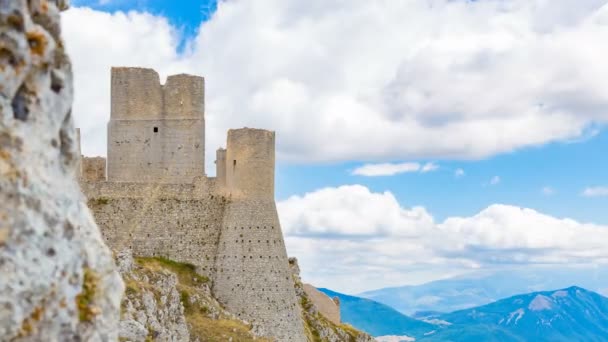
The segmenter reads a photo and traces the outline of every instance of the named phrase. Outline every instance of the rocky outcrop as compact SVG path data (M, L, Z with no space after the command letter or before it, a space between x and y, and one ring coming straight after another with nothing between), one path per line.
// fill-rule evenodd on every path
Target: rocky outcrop
M116 341L123 284L115 267L111 254L104 244L75 179L75 170L79 157L71 115L73 85L71 66L60 37L60 11L67 8L67 0L0 0L0 341Z
M126 284L126 295L122 304L122 316L120 324L120 340L138 342L157 341L243 341L267 341L254 335L250 324L239 319L234 315L224 310L212 296L209 286L209 279L196 273L193 265L179 263L163 258L133 258L127 251L117 255L119 267Z
M134 262L129 253L122 253L118 260L121 272L130 286L128 294L123 301L123 311L120 326L120 337L132 341L145 341L148 337L161 341L188 341L190 336L184 313L184 308L177 287L178 282L177 277L174 273L163 269L153 272L133 272ZM146 284L140 287L139 284Z
M351 326L346 324L337 324L333 322L321 313L319 309L311 299L305 290L299 275L299 266L296 258L290 258L289 261L295 284L296 292L299 299L302 312L302 317L304 321L308 341L315 342L341 342L345 341L354 342L375 342L374 338L367 334L357 330Z
M322 315L330 321L335 324L340 324L340 314L339 299L337 298L332 299L328 296L320 291L315 287L309 284L303 284L303 288L308 297Z

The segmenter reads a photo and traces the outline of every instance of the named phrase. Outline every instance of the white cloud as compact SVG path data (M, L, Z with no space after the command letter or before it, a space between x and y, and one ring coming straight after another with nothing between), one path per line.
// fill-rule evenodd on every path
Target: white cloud
M430 162L431 163L427 163L422 167L421 171L422 173L426 173L438 170L440 166L434 163Z
M558 1L534 0L486 1L411 0L406 1L242 0L220 2L216 13L182 54L175 53L178 37L164 19L144 14L106 14L75 7L65 14L66 41L75 65L77 88L74 111L78 124L83 126L84 153L102 155L105 151L105 133L109 110L109 66L114 65L136 65L156 68L163 74L186 72L207 76L207 155L225 141L225 131L231 127L261 127L277 130L278 158L302 161L369 160L427 158L477 158L558 140L572 140L585 135L590 124L608 122L608 97L603 80L608 79L608 66L603 56L608 55L608 45L596 43L608 39L608 7L604 0Z
M596 187L590 187L586 188L583 192L582 195L586 197L603 197L608 196L608 187L605 187L600 186Z
M372 177L381 176L392 176L397 174L418 172L423 173L431 172L436 170L440 167L434 163L427 163L423 165L413 162L407 162L405 163L390 163L370 164L366 164L357 168L351 172L352 175L356 175Z
M540 191L544 194L542 195L550 196L554 195L556 192L557 191L553 188L549 186L545 186L547 187L542 187L544 188Z
M506 205L493 205L470 217L451 217L438 223L423 207L406 208L402 206L390 192L375 193L360 184L323 189L300 196L294 196L277 204L289 253L299 258L304 277L315 284L351 292L391 285L400 285L432 280L477 269L494 270L515 265L551 265L608 264L608 227L582 223L569 219L558 219L533 210Z
M496 176L492 177L492 178L489 183L491 185L498 185L501 181L501 177L499 176Z
M454 171L454 175L456 178L460 178L465 176L465 171L461 168L459 168Z

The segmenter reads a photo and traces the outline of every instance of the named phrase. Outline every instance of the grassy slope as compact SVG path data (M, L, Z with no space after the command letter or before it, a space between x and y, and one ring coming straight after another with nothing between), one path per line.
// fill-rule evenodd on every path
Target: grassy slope
M179 263L163 258L136 258L136 264L141 267L137 272L157 272L163 269L170 271L176 274L178 278L177 288L180 293L186 319L188 323L192 341L197 338L201 341L225 341L229 340L246 342L253 341L264 342L269 340L254 337L250 332L251 327L225 313L213 298L209 297L200 287L208 283L209 279L196 273L194 265ZM143 287L154 292L150 285L129 279L125 279L128 294L132 292L137 292ZM204 299L192 304L189 299L194 296ZM213 311L220 311L219 317L215 318L209 314Z
M252 341L263 342L268 340L253 336L250 332L251 327L236 319L222 309L218 303L205 292L202 288L208 284L209 279L196 273L193 265L175 262L164 258L157 257L155 258L134 258L137 266L133 271L143 274L155 273L163 270L167 270L177 275L178 280L177 289L180 293L186 319L188 323L192 341L199 337L200 342L209 341L227 341L232 337L232 341L247 342ZM323 342L328 340L320 337L321 330L331 331L331 333L341 337L340 341L356 341L364 334L346 323L337 325L331 322L317 312L311 313L309 309L312 304L304 294L300 298L300 305L304 308L302 312L307 338L311 342ZM137 295L143 288L154 293L154 288L149 284L125 278L127 295ZM204 299L199 300L192 304L190 300L194 295ZM219 318L209 313L220 311Z

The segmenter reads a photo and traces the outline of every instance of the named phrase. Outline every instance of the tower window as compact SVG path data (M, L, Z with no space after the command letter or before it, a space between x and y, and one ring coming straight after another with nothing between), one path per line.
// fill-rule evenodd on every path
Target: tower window
M236 160L233 160L233 166L236 166L237 162Z
M154 133L157 133L158 131L158 127L154 127L153 129Z

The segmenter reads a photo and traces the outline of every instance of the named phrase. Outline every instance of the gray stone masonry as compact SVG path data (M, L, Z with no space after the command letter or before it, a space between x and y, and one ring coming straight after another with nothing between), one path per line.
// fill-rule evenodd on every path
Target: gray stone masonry
M191 183L195 177L205 174L204 165L204 78L195 76L185 75L169 76L164 86L160 84L159 76L154 70L139 68L112 68L112 94L111 117L108 127L107 151L108 155L108 181L116 182Z
M275 133L267 130L246 128L229 130L226 149L218 149L216 157L216 178L206 177L204 171L204 125L203 78L185 75L170 76L164 86L160 85L158 74L152 70L136 68L113 68L112 73L112 110L108 138L107 179L99 176L106 160L86 158L82 161L81 185L107 244L117 251L129 249L137 256L159 256L196 265L198 272L211 278L213 294L225 308L244 320L251 322L257 334L281 341L305 342L306 338L274 198Z

